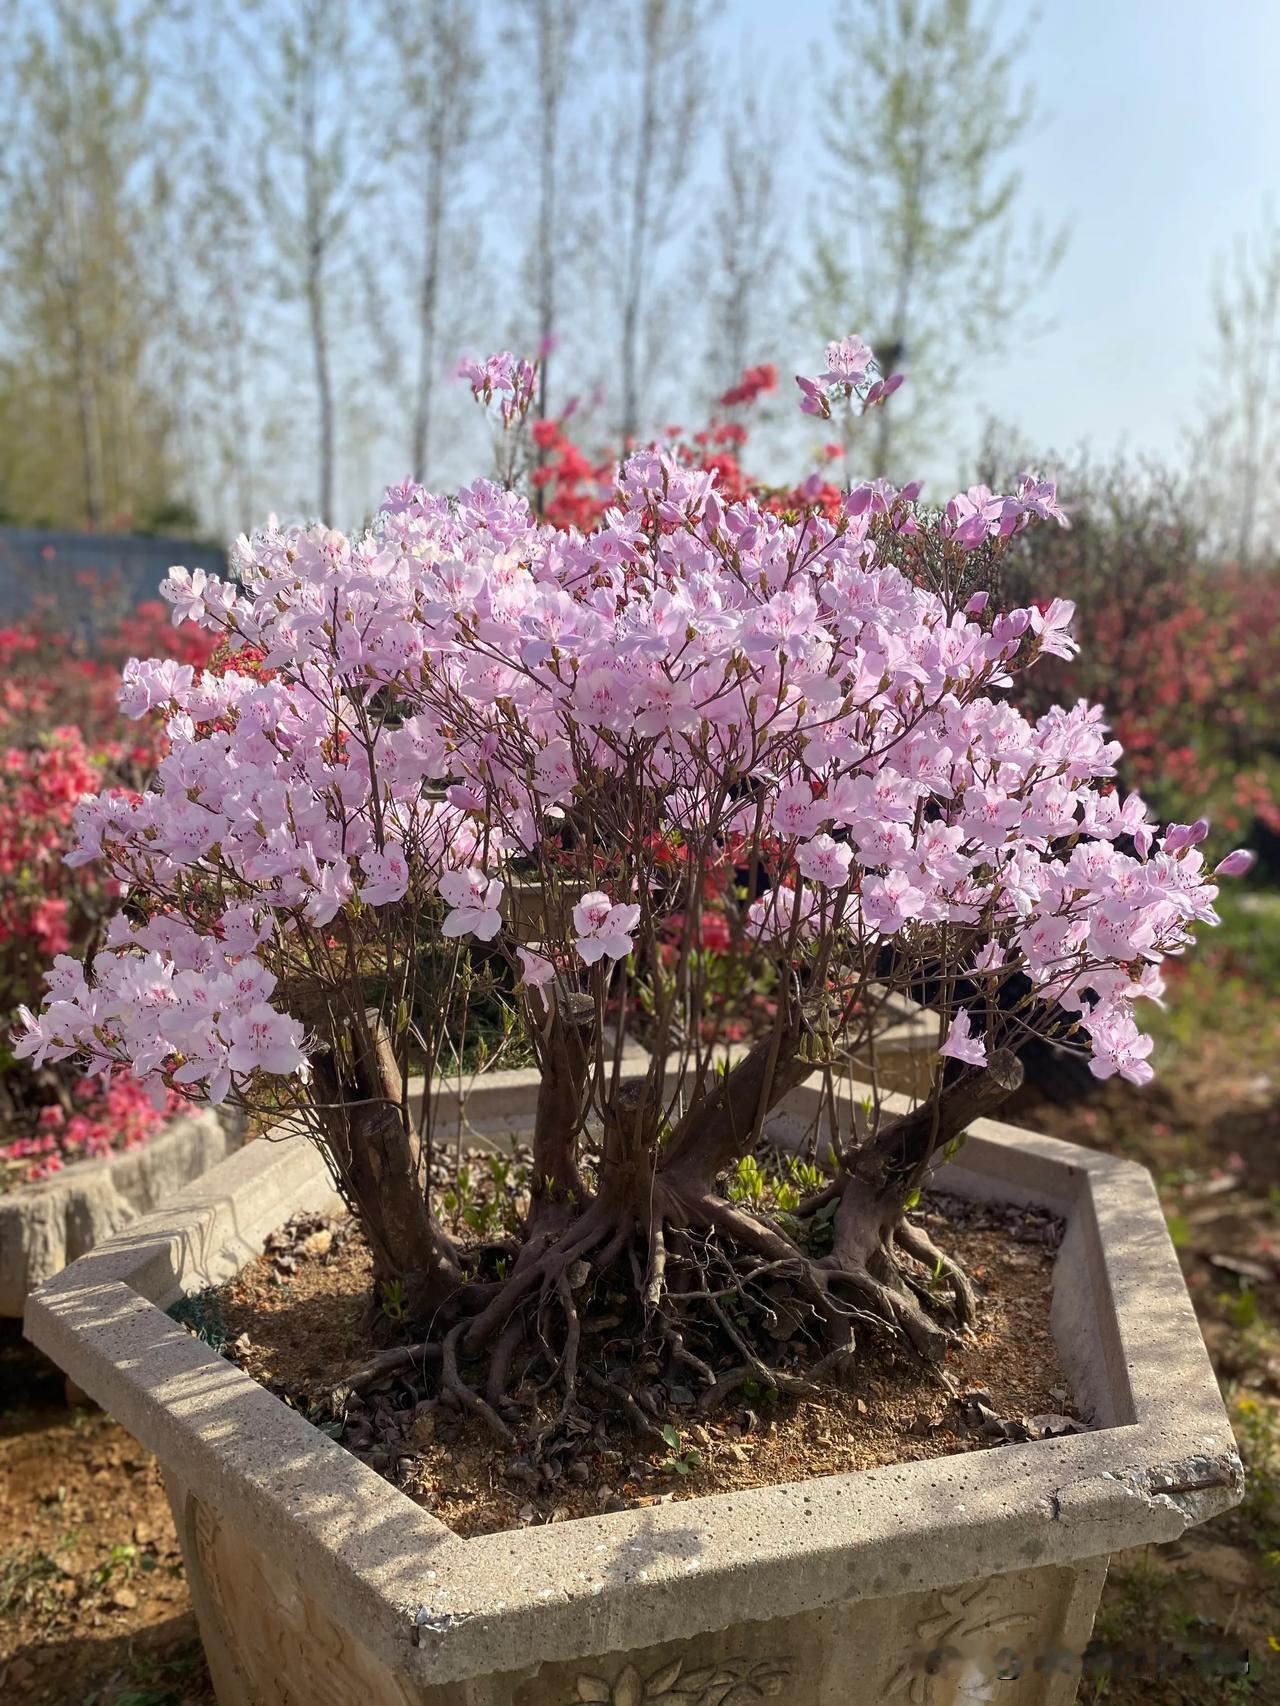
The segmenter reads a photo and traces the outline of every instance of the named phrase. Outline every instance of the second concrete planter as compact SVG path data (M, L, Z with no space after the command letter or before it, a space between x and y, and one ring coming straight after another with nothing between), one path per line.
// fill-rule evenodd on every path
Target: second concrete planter
M49 1179L0 1195L0 1316L22 1316L28 1292L109 1235L157 1207L172 1194L231 1153L242 1141L242 1122L211 1110L174 1117L143 1145L104 1158L77 1162Z
M978 1122L960 1160L938 1177L955 1194L1049 1206L1068 1222L1055 1270L1052 1323L1063 1365L1095 1432L462 1540L162 1313L180 1296L227 1279L290 1214L329 1207L333 1191L319 1155L299 1137L254 1144L46 1284L28 1303L27 1333L161 1459L221 1706L689 1706L742 1706L769 1698L793 1706L1059 1705L1071 1700L1111 1550L1169 1539L1239 1500L1242 1470L1150 1177L1136 1166L992 1122ZM495 1143L519 1120L521 1097L513 1086L476 1124ZM788 1112L803 1121L819 1094L803 1087Z

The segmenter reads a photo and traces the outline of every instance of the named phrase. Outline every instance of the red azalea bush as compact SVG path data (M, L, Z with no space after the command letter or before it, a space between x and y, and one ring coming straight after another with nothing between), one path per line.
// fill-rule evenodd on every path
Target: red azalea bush
M1215 562L1188 492L1166 477L1141 476L1124 468L1105 475L1084 467L1063 485L1073 526L1069 531L1041 529L1022 535L1001 566L1001 590L1016 600L1072 599L1092 642L1086 654L1069 662L1058 660L1019 684L1020 702L1033 714L1067 695L1102 704L1124 750L1123 781L1149 798L1160 813L1176 819L1203 807L1215 826L1230 838L1280 836L1280 679L1274 667L1274 637L1280 617L1280 562L1245 570Z
M113 787L132 795L142 786L163 750L163 727L157 719L131 723L121 716L116 700L121 670L130 656L162 653L199 667L211 659L211 638L190 625L176 630L158 599L131 610L121 604L116 589L89 576L77 580L78 600L94 617L94 643L61 627L50 604L39 605L27 620L0 629L0 1072L0 1189L50 1176L66 1163L135 1147L151 1136L180 1100L170 1094L156 1108L146 1092L125 1073L94 1080L48 1066L35 1073L13 1057L7 1038L19 1007L39 997L42 970L52 955L90 950L118 898L118 885L95 870L71 868L62 859L77 802Z
M563 417L533 421L530 431L538 462L529 475L542 517L556 527L589 530L598 525L615 497L618 454L615 448L592 456L569 433L570 408ZM742 421L714 417L706 426L691 433L679 426L667 427L665 451L690 470L716 474L717 490L731 503L750 497L775 515L812 508L831 520L837 516L842 495L841 488L817 472L798 485L771 487L746 471L740 457L750 435ZM746 369L740 381L718 399L721 410L748 408L776 386L776 370L769 364ZM841 445L824 447L825 460L843 454Z

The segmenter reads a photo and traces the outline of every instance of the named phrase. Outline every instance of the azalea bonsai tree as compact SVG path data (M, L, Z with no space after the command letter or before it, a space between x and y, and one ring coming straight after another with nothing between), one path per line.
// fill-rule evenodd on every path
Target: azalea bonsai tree
M77 809L72 864L97 860L124 889L125 901L91 963L57 959L41 1014L25 1016L20 1054L130 1072L155 1087L289 1113L305 1122L368 1239L377 1283L395 1287L442 1389L505 1437L534 1426L541 1449L582 1402L607 1396L648 1429L627 1368L658 1366L712 1402L750 1380L789 1393L841 1376L871 1334L936 1360L974 1312L970 1281L907 1215L933 1161L1018 1082L1018 1046L1047 1032L1087 1054L1097 1075L1151 1076L1134 1005L1161 994L1160 963L1215 917L1201 823L1160 829L1111 785L1118 754L1097 708L1082 702L1027 720L1005 697L1017 673L1073 651L1068 603L997 611L980 585L1014 534L1062 520L1052 486L1027 480L1009 497L974 490L935 512L882 482L849 491L836 515L721 498L714 473L647 451L620 466L614 503L588 533L540 524L520 494L482 481L448 498L409 484L391 490L367 535L273 525L237 546L238 585L176 569L163 588L176 613L262 660L252 672L133 660L124 671L123 709L166 714L169 745L147 793L89 799ZM540 1072L528 1193L514 1231L461 1244L448 1237L428 1182L441 1142L431 1080L456 1058L477 981L510 1002ZM854 1125L840 1116L844 1062L873 1036L887 997L905 991L937 1011L939 1065L931 1095L917 1110ZM744 1203L730 1185L787 1092L815 1075L826 1088L828 1175L805 1197ZM771 1022L734 1056L718 1048L706 936L710 920L724 954L772 979ZM854 338L800 387L807 412L881 404L892 389ZM634 1330L607 1366L583 1348L583 1303L596 1286L631 1298ZM474 372L475 387L517 416L532 387L509 357ZM623 1072L621 1043L642 1010L652 1053L640 1076ZM769 1330L784 1309L798 1324L785 1360Z

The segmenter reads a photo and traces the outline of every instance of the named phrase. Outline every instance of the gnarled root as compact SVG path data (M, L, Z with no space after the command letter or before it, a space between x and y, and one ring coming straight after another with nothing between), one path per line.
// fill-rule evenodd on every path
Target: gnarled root
M951 1288L951 1308L957 1324L963 1328L973 1327L977 1313L977 1297L972 1282L958 1262L937 1247L925 1230L904 1220L894 1229L893 1242L898 1250L922 1264L931 1274L948 1281Z
M778 1226L717 1194L681 1194L658 1176L642 1198L595 1197L559 1233L535 1232L503 1279L470 1286L466 1308L451 1319L441 1345L438 1380L442 1397L479 1417L496 1436L541 1463L582 1439L604 1399L653 1447L666 1444L660 1423L672 1391L692 1392L699 1410L711 1412L746 1385L792 1397L815 1397L823 1384L847 1381L857 1366L860 1333L912 1349L936 1369L953 1335L927 1312L937 1299L927 1276L946 1275L954 1323L972 1322L975 1296L966 1278L919 1228L900 1224L857 1178L843 1177L829 1254L805 1249Z

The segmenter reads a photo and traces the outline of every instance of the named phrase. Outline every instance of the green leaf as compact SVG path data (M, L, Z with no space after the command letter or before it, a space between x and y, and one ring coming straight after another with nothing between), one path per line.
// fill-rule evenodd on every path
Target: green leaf
M678 1429L673 1425L669 1423L662 1426L661 1431L663 1437L673 1451L678 1451L681 1443L681 1437Z

